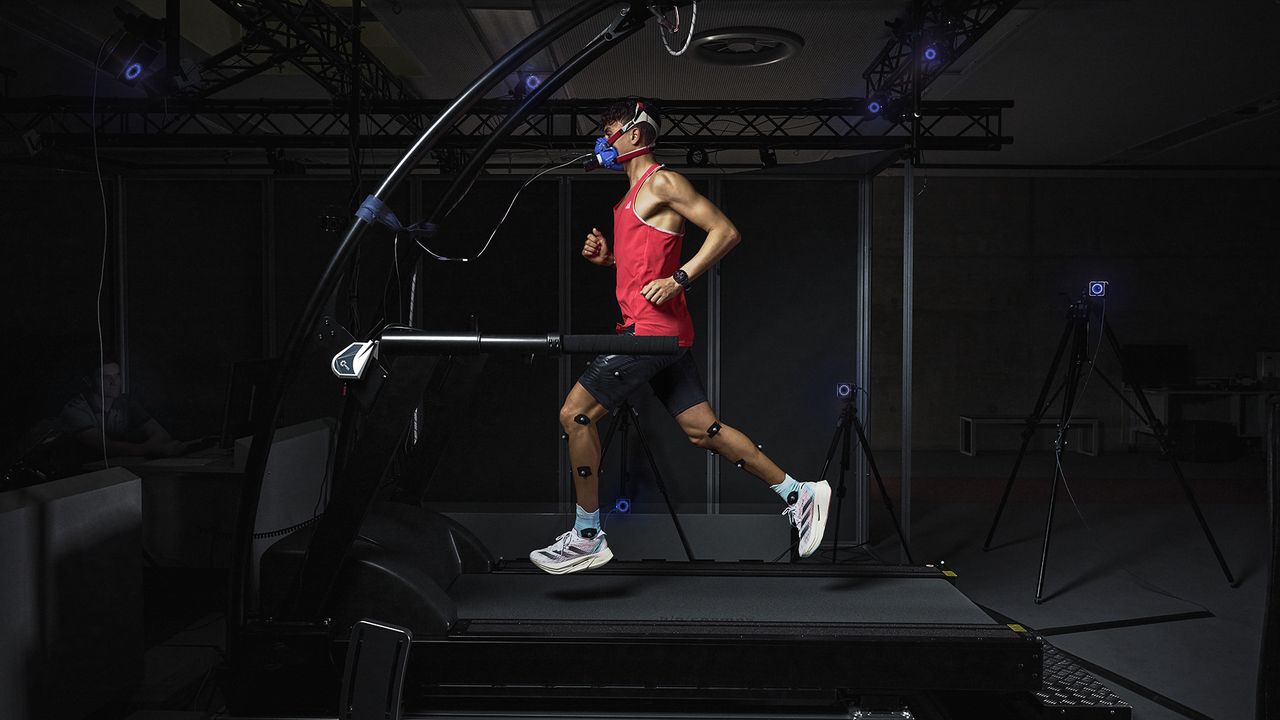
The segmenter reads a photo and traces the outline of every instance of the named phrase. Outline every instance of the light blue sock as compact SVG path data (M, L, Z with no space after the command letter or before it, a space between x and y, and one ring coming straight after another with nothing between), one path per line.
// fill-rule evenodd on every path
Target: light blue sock
M581 506L576 506L576 519L574 529L580 536L585 529L593 529L600 530L600 514L598 508L596 511L588 513Z
M783 481L770 487L786 502L789 498L790 494L794 492L798 494L801 488L799 483L787 473Z

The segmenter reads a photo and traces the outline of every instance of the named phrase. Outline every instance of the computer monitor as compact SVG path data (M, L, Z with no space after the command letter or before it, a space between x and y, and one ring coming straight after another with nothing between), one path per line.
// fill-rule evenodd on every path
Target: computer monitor
M1122 346L1122 357L1124 369L1123 382L1129 385L1137 384L1143 387L1172 387L1189 386L1194 384L1194 375L1190 347L1185 345L1147 344L1132 344Z

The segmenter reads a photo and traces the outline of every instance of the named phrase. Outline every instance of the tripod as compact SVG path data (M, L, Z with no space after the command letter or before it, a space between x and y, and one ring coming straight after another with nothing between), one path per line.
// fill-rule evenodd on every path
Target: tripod
M818 482L824 481L839 443L841 453L838 484L836 492L837 500L833 540L832 563L836 563L839 549L838 543L842 505L847 492L846 477L850 464L851 432L856 431L858 441L867 460L908 562L914 564L909 546L904 536L892 504L875 461L863 427L857 417L856 407L851 396L844 399L844 404L831 441Z
M628 401L624 401L613 414L614 418L602 444L599 476L603 479L604 460L615 433L620 435L621 449L619 466L620 474L620 500L625 500L629 509L631 495L628 489L634 489L627 464L628 452L628 436L630 428L634 427L638 439L676 529L688 560L693 561L695 558L669 495L664 481L652 454L639 421L639 414Z
M989 549L1034 430L1060 394L1063 400L1055 445L1056 462L1052 480L1035 595L1035 604L1041 603L1045 573L1054 517L1059 477L1065 482L1061 460L1081 380L1087 364L1088 371L1099 376L1131 411L1143 419L1160 446L1162 455L1169 463L1229 584L1235 588L1236 583L1190 487L1172 450L1165 428L1152 409L1140 385L1135 380L1130 383L1140 407L1136 407L1108 377L1094 366L1088 354L1089 323L1096 307L1088 298L1082 298L1071 303L1067 313L1067 321L1050 368L1022 433L1020 447L989 532L983 546L984 552ZM1121 347L1105 318L1101 323L1101 333L1121 363L1123 377L1130 376L1124 369ZM1067 348L1071 342L1070 361L1064 379L1052 396L1048 394Z

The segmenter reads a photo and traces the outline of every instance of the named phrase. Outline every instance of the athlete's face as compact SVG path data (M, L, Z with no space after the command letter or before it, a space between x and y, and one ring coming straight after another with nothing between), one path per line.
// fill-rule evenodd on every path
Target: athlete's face
M614 148L620 155L635 149L639 146L633 142L633 137L637 136L640 131L634 128L617 139L613 144ZM615 121L607 124L604 128L604 133L606 137L611 136L624 126L625 122Z

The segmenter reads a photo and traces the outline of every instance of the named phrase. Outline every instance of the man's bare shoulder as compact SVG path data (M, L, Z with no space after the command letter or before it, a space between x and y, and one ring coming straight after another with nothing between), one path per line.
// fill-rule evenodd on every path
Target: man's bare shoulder
M691 182L681 174L663 167L662 171L654 173L649 184L654 194L662 200L667 200L686 196L695 191Z

